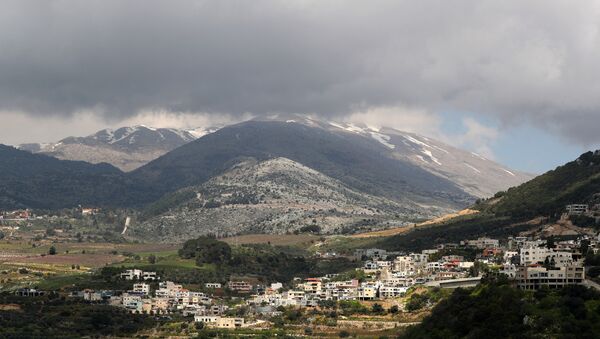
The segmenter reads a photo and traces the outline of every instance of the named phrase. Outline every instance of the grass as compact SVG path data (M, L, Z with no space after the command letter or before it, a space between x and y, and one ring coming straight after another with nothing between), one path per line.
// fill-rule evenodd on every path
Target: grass
M274 246L292 246L305 248L311 246L313 243L318 242L321 237L317 235L309 234L252 234L248 235L242 235L218 240L224 241L231 245L254 244L270 244Z

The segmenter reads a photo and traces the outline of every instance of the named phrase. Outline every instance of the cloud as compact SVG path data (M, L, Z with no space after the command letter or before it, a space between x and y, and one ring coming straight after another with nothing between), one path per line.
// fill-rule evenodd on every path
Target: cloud
M466 130L463 134L456 135L449 139L454 140L454 143L466 148L473 150L479 154L491 159L496 159L492 149L492 145L499 135L499 131L493 127L487 126L479 122L472 118L463 118L462 123Z
M419 108L412 108L401 106L385 106L381 107L372 107L367 109L356 111L345 117L340 117L344 120L350 122L359 122L367 124L368 126L381 127L388 127L395 128L402 131L412 132L434 137L441 135L441 128L442 118L438 115Z
M56 142L68 136L85 136L95 133L99 130L107 128L117 128L125 126L143 125L161 128L193 129L233 123L251 118L249 115L236 116L228 115L218 115L183 112L151 111L143 111L133 116L108 120L92 111L81 111L69 116L34 116L20 112L0 111L0 129L1 143L13 145L36 142L40 143L51 142Z
M137 0L128 1L94 0L83 2L74 0L10 1L3 2L0 17L0 111L25 112L30 115L63 117L92 112L107 121L121 121L149 111L236 117L284 112L339 116L379 110L383 107L405 107L425 113L424 119L445 111L458 111L484 115L498 120L505 126L528 123L562 135L582 145L600 142L596 126L600 126L600 66L600 4L596 1L568 1L548 0L526 1L449 1L431 0L316 1L225 0L171 1Z

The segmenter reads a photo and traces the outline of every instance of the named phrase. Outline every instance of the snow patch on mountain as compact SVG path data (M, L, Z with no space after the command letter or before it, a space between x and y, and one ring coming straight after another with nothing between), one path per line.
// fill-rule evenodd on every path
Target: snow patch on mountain
M501 169L504 171L514 177L516 175L514 173L508 170L504 169Z
M434 157L431 151L423 149L422 152L428 156L432 161L439 165L443 165L442 164L436 157Z
M402 136L411 142L415 144L430 148L432 148L431 146L421 141L420 141L413 137L409 135Z
M394 149L396 146L390 143L389 142L391 138L390 136L383 134L375 132L370 132L370 133L372 137L373 138L382 144L391 149Z
M464 165L476 172L479 173L481 173L481 171L467 163L464 163Z

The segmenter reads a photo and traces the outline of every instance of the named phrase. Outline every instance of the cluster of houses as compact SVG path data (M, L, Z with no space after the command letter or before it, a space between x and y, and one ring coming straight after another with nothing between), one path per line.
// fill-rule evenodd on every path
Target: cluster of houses
M482 265L491 268L491 272L508 276L516 286L523 289L534 290L544 286L555 288L573 284L581 284L585 278L583 259L579 249L582 240L587 240L592 251L599 248L597 239L582 239L558 242L551 248L547 248L547 241L530 239L525 237L509 238L505 246L495 239L484 237L472 240L465 240L458 244L445 244L416 253L401 253L375 249L358 250L353 254L365 262L360 269L363 279L344 279L340 276L332 274L321 277L295 278L290 289L279 283L263 286L249 280L233 280L224 285L217 282L205 284L205 291L217 291L225 288L242 296L249 309L258 314L276 315L278 307L316 307L322 301L367 300L379 300L403 296L411 286L419 285L445 288L470 287L477 285L481 279L481 271L475 268ZM78 296L91 301L103 300L112 305L124 308L135 313L162 314L176 312L194 316L195 320L210 326L229 328L248 326L244 319L227 317L228 308L219 297L203 292L191 291L171 281L161 281L155 272L132 269L121 273L121 279L134 281L131 290L117 294L106 291L81 291ZM446 253L459 252L477 253L474 259L466 260L464 256ZM151 286L158 286L154 291Z
M29 220L34 218L34 216L30 210L26 209L24 210L4 211L0 211L0 221L4 220L5 221L16 221Z

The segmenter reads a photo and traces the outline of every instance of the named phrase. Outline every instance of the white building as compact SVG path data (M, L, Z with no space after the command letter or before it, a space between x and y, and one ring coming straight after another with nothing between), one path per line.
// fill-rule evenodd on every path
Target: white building
M519 253L520 257L520 265L524 266L539 263L543 263L547 260L557 266L562 266L569 265L573 263L572 255L570 252L560 251L543 247L521 248Z
M485 237L481 237L475 240L467 240L466 243L469 246L475 247L479 249L492 248L499 247L499 240Z
M130 270L126 270L125 272L121 273L121 278L127 280L156 280L160 279L157 276L156 272L145 272L141 270L137 269L132 269Z
M581 284L585 278L585 271L583 266L577 264L567 266L548 269L540 265L524 266L517 269L516 279L518 288L529 290L536 290L543 286L550 288L560 288L568 285Z
M206 283L205 286L206 288L213 289L218 289L222 288L222 284L220 283Z
M150 293L150 285L145 283L137 283L133 285L133 287L132 291L135 293L137 293L145 295L149 295Z
M408 287L388 286L383 286L379 288L379 294L381 298L392 298L400 296L406 293L408 289Z

